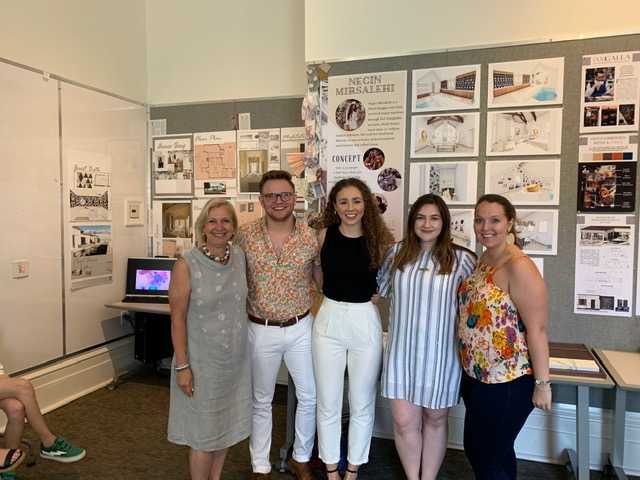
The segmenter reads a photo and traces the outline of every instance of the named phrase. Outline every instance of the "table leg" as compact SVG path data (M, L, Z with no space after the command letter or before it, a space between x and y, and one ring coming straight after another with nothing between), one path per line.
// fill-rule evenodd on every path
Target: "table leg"
M279 469L281 473L287 470L287 458L289 449L293 446L295 431L295 417L296 403L295 386L291 377L289 374L288 379L286 424L285 442L280 449L280 462Z
M566 449L567 454L570 466L576 480L589 480L589 432L589 386L577 385L577 392L576 419L576 449Z
M589 480L589 469L590 446L589 441L589 386L578 385L577 414L576 422L577 444L576 450L577 462L577 467L576 476L577 480Z
M612 466L619 480L626 480L627 478L623 468L624 464L624 452L625 430L626 400L626 391L616 386L615 401L615 407L613 433L612 450L610 460Z

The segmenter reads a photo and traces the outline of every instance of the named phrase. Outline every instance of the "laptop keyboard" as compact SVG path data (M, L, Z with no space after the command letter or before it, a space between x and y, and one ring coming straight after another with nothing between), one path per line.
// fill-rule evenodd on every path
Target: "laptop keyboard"
M168 297L159 297L161 296L156 297L150 296L151 297L135 296L125 296L122 302L133 303L153 303L168 304L169 302Z

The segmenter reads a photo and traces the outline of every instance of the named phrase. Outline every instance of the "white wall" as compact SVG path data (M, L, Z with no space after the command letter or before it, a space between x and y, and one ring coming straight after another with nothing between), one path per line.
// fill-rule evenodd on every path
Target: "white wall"
M0 17L2 24L0 31L0 57L57 74L72 80L140 101L146 100L146 59L145 0L21 0L0 2Z
M612 2L597 0L538 0L529 2L496 0L460 0L456 2L437 2L433 0L305 0L305 60L309 62L353 58L390 56L416 52L546 39L557 40L640 32L640 2L636 0L619 0Z
M215 1L209 0L190 0L186 2L171 0L147 0L148 88L150 105L157 105L206 101L272 97L299 96L306 92L304 53L304 2L300 0L277 0L270 2L250 0Z

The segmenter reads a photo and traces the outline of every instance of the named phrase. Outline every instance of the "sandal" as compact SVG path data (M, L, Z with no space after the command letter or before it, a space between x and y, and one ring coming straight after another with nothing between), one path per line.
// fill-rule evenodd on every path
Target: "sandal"
M18 449L8 449L0 465L0 473L9 471L14 470L17 466L21 464L25 457L24 453ZM16 453L20 455L15 459L13 458Z
M348 477L349 480L356 480L357 478L358 472L357 468L356 470L353 470L347 467L346 470ZM347 479L347 477L344 478Z
M337 465L336 468L329 470L330 469L326 469L327 479L328 477L328 475L334 473L338 472L338 466L337 468ZM338 477L341 478L339 474L340 473L338 473Z

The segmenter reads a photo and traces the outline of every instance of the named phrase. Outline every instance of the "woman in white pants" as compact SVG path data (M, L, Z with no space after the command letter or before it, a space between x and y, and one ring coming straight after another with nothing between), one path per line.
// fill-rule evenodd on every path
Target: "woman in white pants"
M323 229L319 234L323 275L323 292L325 296L314 323L312 346L317 395L317 425L320 457L326 464L328 480L340 479L336 466L340 458L340 444L344 372L346 367L348 376L350 423L349 421L347 480L356 479L359 465L367 462L374 419L375 398L382 357L382 330L378 308L370 301L377 291L376 275L387 247L392 243L393 239L380 214L371 192L365 183L357 179L349 178L338 181L331 191L322 221Z

